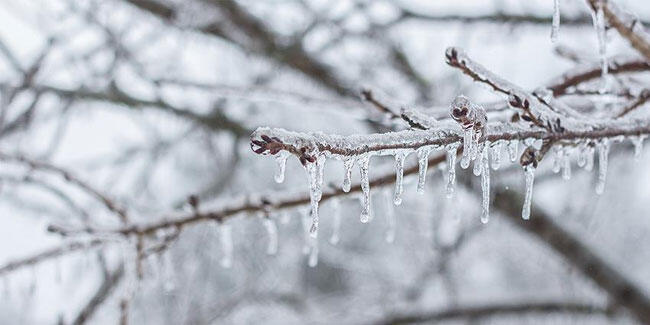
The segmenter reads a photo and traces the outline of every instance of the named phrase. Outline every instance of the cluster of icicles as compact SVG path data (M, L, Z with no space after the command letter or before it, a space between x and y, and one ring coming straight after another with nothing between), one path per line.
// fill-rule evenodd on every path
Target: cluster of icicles
M608 74L608 70L609 66L608 62L606 45L607 41L607 31L603 5L604 0L596 1L596 8L593 10L590 9L594 28L596 32L598 45L598 51L601 67L601 85L599 91L602 93L606 92L609 87ZM551 40L553 43L557 43L560 25L560 0L554 0L553 5L552 27L551 34ZM627 21L629 26L634 26L636 23Z
M444 150L446 154L446 197L451 198L454 193L456 174L457 153L462 143L463 148L460 164L461 168L467 169L473 161L473 174L481 177L482 199L481 222L487 223L489 219L490 195L490 170L498 170L502 164L502 154L504 147L511 162L515 162L519 156L519 141L525 145L539 148L541 141L534 139L488 142L479 142L475 136L473 128L464 130L463 142L449 144L443 147L437 146L424 146L417 149L399 149L388 152L382 152L382 155L393 155L395 159L396 180L392 199L393 205L398 206L402 203L404 163L407 155L416 152L419 168L417 187L417 193L424 193L429 156L432 151ZM562 172L562 177L566 180L570 179L572 159L574 156L578 166L590 171L594 166L594 154L598 156L598 172L596 193L600 194L604 192L608 163L608 155L611 142L621 142L623 137L584 141L563 145L555 145L549 154L553 157L553 172ZM309 266L316 266L318 250L317 241L319 225L319 203L322 197L323 173L326 157L326 153L319 153L315 162L306 164L305 168L308 175L310 187L310 210L306 217L311 216L311 223L303 221L306 233L306 245L303 252L309 255ZM353 157L335 157L343 161L344 171L342 186L343 192L349 192L351 188L351 178L354 165L358 165L360 177L361 195L361 206L360 221L365 224L372 219L371 214L369 164L372 154L368 153ZM528 220L530 217L535 169L532 164L524 166L525 190L522 218ZM264 219L270 237L268 253L273 255L277 250L277 228L271 219ZM286 163L289 153L281 152L276 155L277 167L275 177L276 182L283 182ZM329 243L336 244L339 240L338 231L341 221L338 209L335 207L333 232ZM634 147L635 157L639 157L645 135L629 137ZM389 229L385 235L388 242L394 241L395 225L394 216L389 216ZM232 244L225 244L224 251L232 251Z

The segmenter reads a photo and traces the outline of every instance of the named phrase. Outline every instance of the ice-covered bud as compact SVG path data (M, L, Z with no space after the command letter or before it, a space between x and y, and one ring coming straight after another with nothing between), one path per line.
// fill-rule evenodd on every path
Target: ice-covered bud
M525 167L526 166L531 165L535 168L537 168L539 159L538 160L539 155L538 151L533 147L529 145L524 151L521 157L520 158L520 164Z
M460 124L463 129L467 129L472 128L476 131L482 131L487 124L487 117L485 109L481 106L473 103L466 97L462 95L458 95L451 104L451 116L456 122Z

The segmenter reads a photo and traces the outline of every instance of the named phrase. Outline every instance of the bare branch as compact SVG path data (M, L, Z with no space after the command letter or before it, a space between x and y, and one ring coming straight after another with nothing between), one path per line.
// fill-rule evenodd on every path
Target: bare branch
M531 220L524 220L520 219L521 212L518 205L522 200L521 196L512 191L497 188L494 201L495 207L503 212L510 221L543 241L566 259L570 263L577 267L583 274L591 279L608 293L614 304L627 308L642 323L650 323L650 298L635 284L607 262L595 254L592 250L554 222L551 218L538 207L533 206Z
M439 322L462 319L471 320L476 320L491 317L528 314L542 314L546 315L555 314L571 314L600 315L611 316L615 312L609 308L584 303L572 302L560 302L550 301L548 302L500 303L489 304L482 306L477 306L457 307L439 311L408 313L395 315L383 320L373 323L378 325L407 324L430 322Z
M14 156L3 153L0 153L0 161L19 163L24 164L34 169L55 174L61 177L66 181L78 187L99 201L110 211L116 214L123 223L127 223L129 219L126 210L120 206L106 195L89 184L75 176L70 172L57 166L44 162L33 160L23 156Z
M87 242L80 241L71 243L55 248L46 250L29 257L13 261L6 264L0 268L0 276L7 274L19 269L37 264L56 258L60 256L79 251L84 251L101 245L105 243L105 241L100 239L94 239Z
M124 273L124 265L120 264L115 271L107 274L106 275L102 283L93 296L83 308L75 319L72 324L78 325L85 324L110 295L114 289L119 284L123 277Z

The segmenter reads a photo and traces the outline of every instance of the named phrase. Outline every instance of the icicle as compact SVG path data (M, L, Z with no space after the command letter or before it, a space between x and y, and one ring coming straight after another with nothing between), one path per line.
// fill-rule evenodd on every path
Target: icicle
M369 170L369 156L366 155L361 158L359 162L360 168L361 187L363 192L362 199L362 209L360 217L360 221L363 223L367 223L370 219L370 193L369 178L368 174Z
M463 137L463 154L461 158L460 166L464 169L468 169L471 159L471 155L473 150L472 148L474 141L473 142L474 135L474 131L471 127L464 130Z
M482 165L480 159L475 159L474 161L473 170L473 174L476 176L480 176L482 171ZM482 153L485 147L485 145L481 145L480 152Z
M285 151L281 151L281 152L277 154L275 158L277 166L276 171L274 178L277 183L282 183L284 180L285 175L286 163L289 153Z
M500 168L501 162L502 142L498 141L491 147L492 153L491 152L492 160L492 168L493 170L497 170Z
M578 152L577 165L580 167L584 167L586 163L587 159L587 145L583 143L581 143L578 148Z
M309 231L312 236L316 236L318 230L319 222L319 216L318 212L319 202L322 195L323 173L324 164L325 160L324 156L319 156L315 163L307 164L306 167L309 176L310 184L310 202L312 222L311 226Z
M332 245L336 245L340 240L339 236L340 232L341 218L340 203L338 199L331 199L331 203L333 218L333 224L332 233L329 241Z
M174 267L172 261L171 254L168 250L163 252L160 257L162 266L163 280L163 288L165 292L170 292L174 290L176 286L175 274Z
M590 146L587 146L586 151L586 159L585 170L589 171L593 170L594 162L594 147Z
M599 168L598 177L598 181L596 187L596 193L600 195L604 192L605 185L607 173L608 163L608 156L610 144L608 139L602 139L598 146Z
M525 175L525 194L523 206L522 211L522 219L527 220L530 218L531 207L532 199L533 188L535 167L532 166L532 163L524 167Z
M455 170L456 160L458 145L454 143L447 146L447 154L446 158L447 162L447 171L448 173L446 191L446 195L449 199L453 196L455 184L456 174Z
M553 149L553 165L552 170L555 174L556 173L560 172L562 166L563 158L563 152L559 146L554 146Z
M291 219L291 215L285 210L281 210L280 213L279 219L281 224L285 225L289 223Z
M267 232L268 238L267 255L275 255L278 250L278 232L276 223L272 219L266 218L264 220L264 226Z
M489 212L490 190L490 177L489 154L489 144L486 140L483 151L480 164L482 171L481 183L482 193L482 208L481 219L480 219L482 223L487 223L489 219Z
M417 192L420 194L424 193L425 184L428 165L428 158L430 151L430 147L420 147L417 151L419 167L419 171L417 188Z
M607 87L606 80L608 72L608 63L606 51L606 30L604 12L602 6L602 2L600 2L604 0L596 1L596 5L595 12L592 13L593 24L596 31L598 40L599 54L601 62L602 76L602 85L600 91L605 92Z
M355 160L353 158L349 158L344 160L344 167L345 171L344 178L342 186L342 190L345 192L349 192L351 187L351 178L352 168L354 165Z
M567 150L564 150L562 161L562 169L563 173L562 174L562 178L565 180L570 180L571 176L571 161L569 153Z
M648 136L644 135L641 135L639 136L630 138L634 146L634 157L635 161L639 161L641 156L643 144L644 139Z
M395 205L399 205L402 203L403 183L403 177L404 161L407 153L399 152L395 154L396 181L393 201Z
M560 7L559 0L554 0L554 9L552 23L551 39L553 43L557 42L560 24Z
M317 238L311 238L310 243L310 251L308 259L308 266L313 268L317 266L318 262L318 257L319 251L318 242Z
M233 251L232 230L231 225L223 223L219 225L221 247L222 251L222 257L221 255L220 265L225 268L231 268L233 261Z
M386 193L387 198L385 202L386 204L386 214L388 229L386 230L385 239L387 243L393 243L395 238L395 232L396 224L394 206L390 202L390 193L388 190Z
M519 141L517 140L511 140L510 142L509 140L507 147L509 155L510 160L511 162L515 162L517 159L518 151L518 147Z

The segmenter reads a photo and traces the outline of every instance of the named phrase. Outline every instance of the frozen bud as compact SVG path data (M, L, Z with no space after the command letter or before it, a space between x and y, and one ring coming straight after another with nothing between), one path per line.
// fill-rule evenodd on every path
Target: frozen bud
M531 163L534 168L537 168L538 162L538 157L539 155L537 151L534 147L530 146L524 150L524 151L521 157L520 158L520 163L522 166L526 166L531 165Z
M487 116L484 108L479 105L472 103L467 97L460 95L455 98L451 105L451 117L465 129L472 128L476 130L482 130L487 124Z

